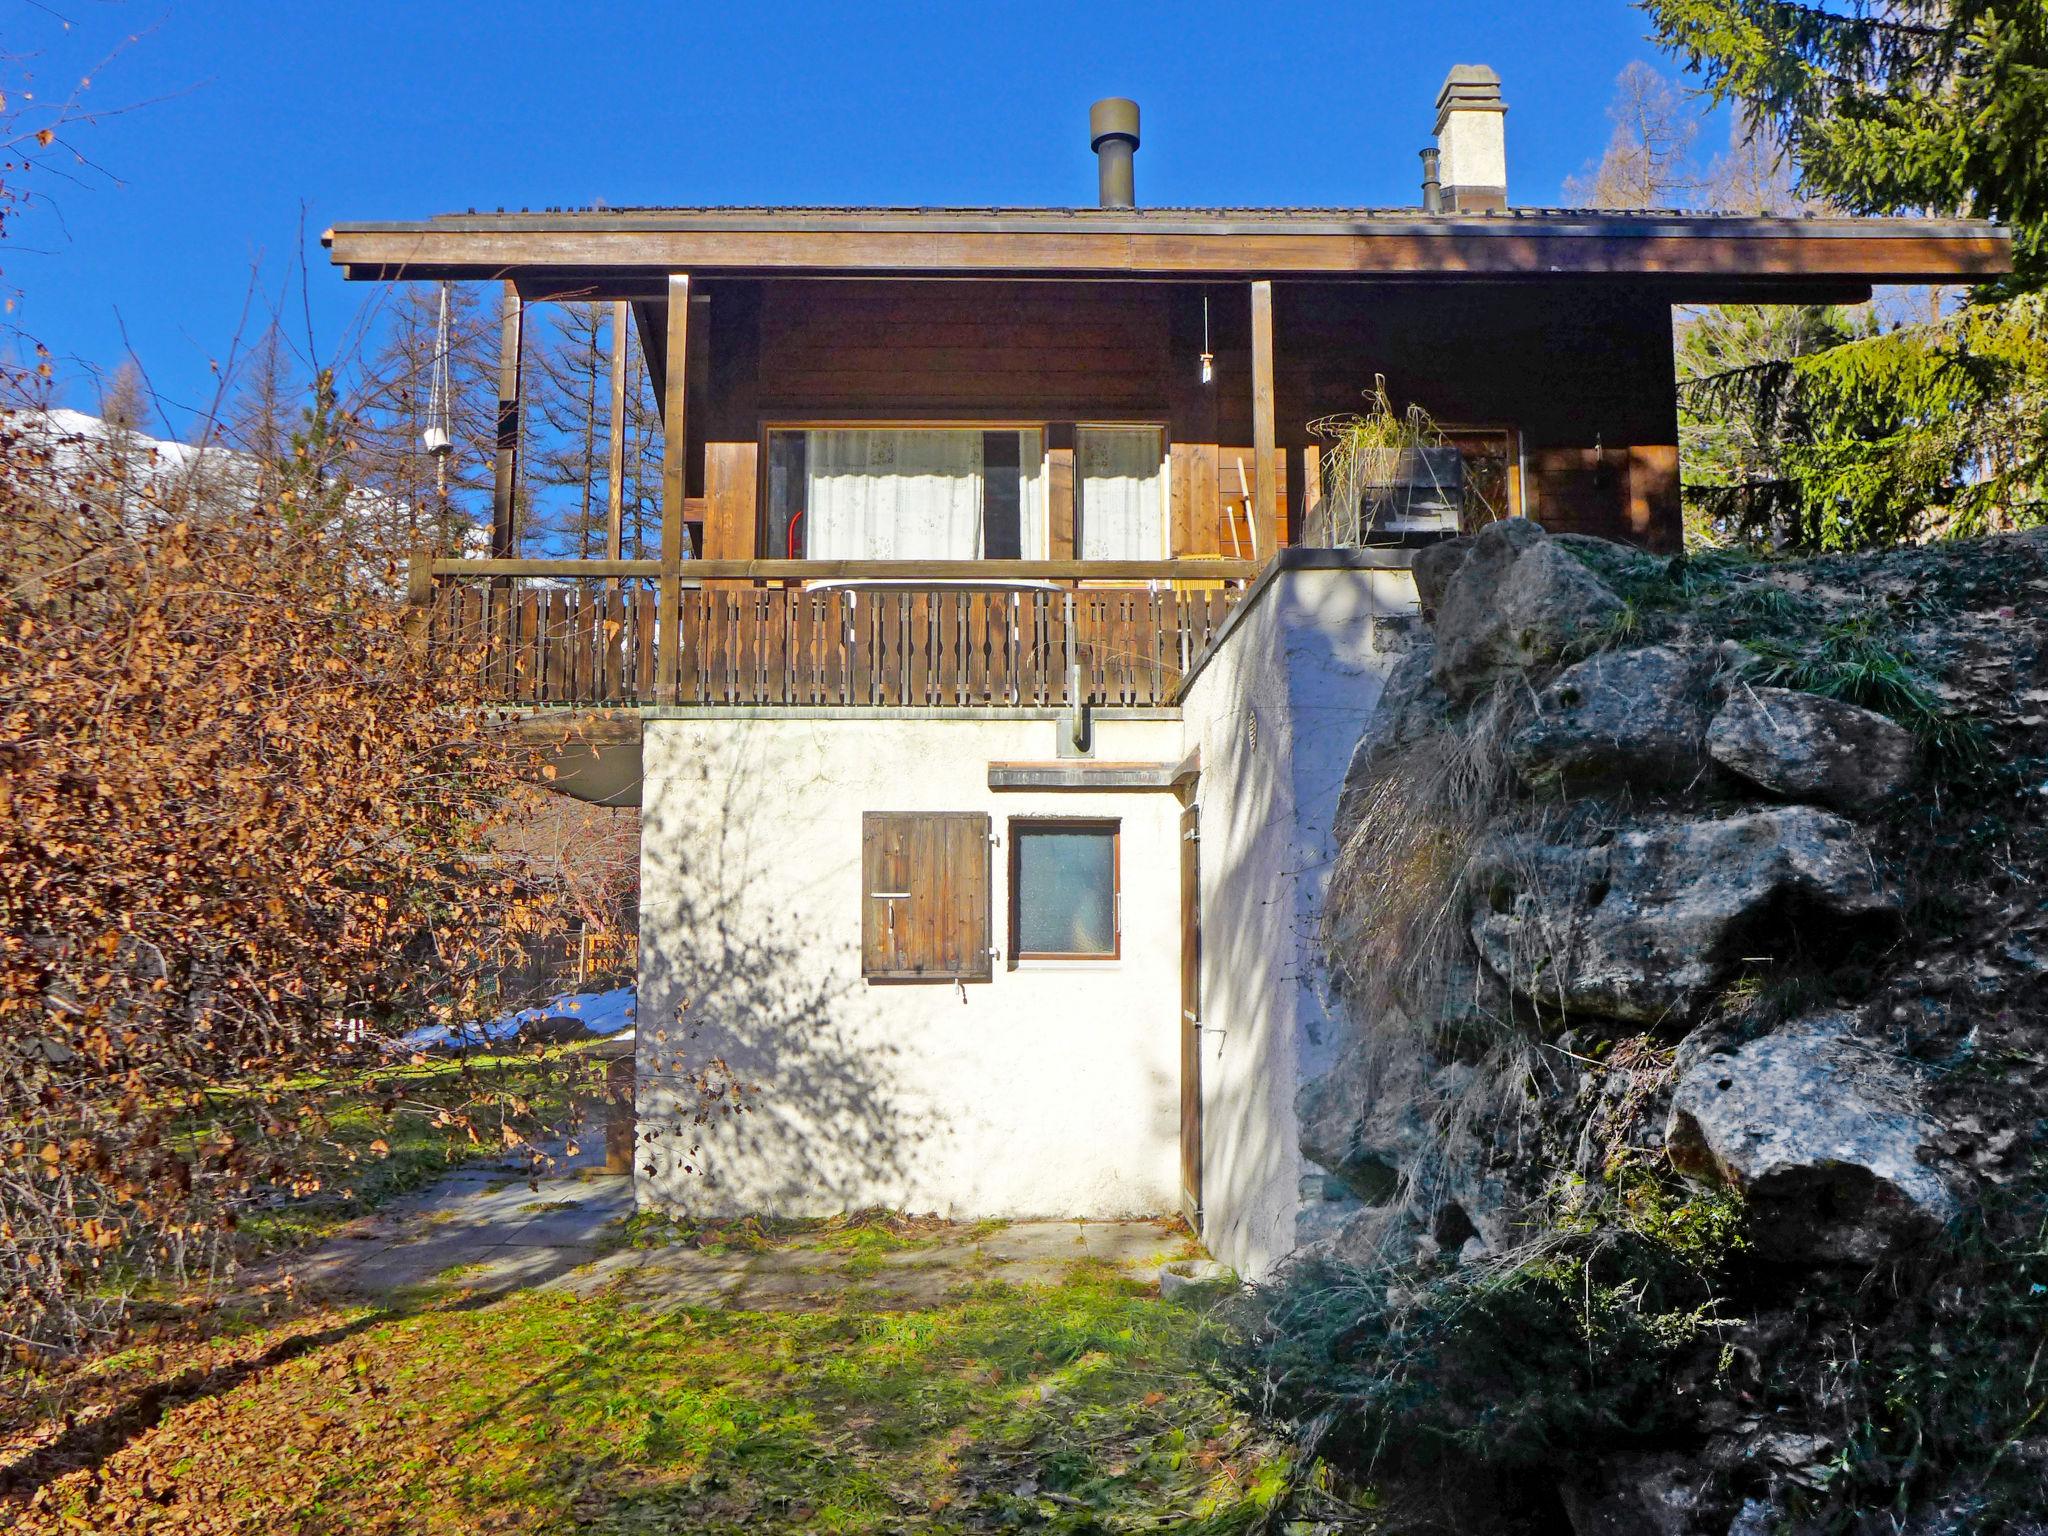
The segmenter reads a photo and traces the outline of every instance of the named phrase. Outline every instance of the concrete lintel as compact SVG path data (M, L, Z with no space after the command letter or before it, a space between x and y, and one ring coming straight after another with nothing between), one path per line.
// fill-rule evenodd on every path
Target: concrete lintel
M1196 774L1195 759L1192 755L1178 764L1081 762L991 763L988 768L988 786L992 791L1009 790L1159 791L1177 789Z

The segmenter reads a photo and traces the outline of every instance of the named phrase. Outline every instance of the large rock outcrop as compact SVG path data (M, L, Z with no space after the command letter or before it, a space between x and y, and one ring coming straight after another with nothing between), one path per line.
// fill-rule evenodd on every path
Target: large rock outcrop
M1663 558L1510 520L1420 554L1415 571L1431 636L1403 662L1350 765L1324 941L1349 1027L1331 1071L1298 1096L1306 1197L1326 1195L1297 1226L1315 1256L1359 1269L1327 1344L1347 1392L1453 1338L1467 1305L1518 1309L1432 1382L1453 1424L1566 1425L1554 1468L1473 1451L1481 1480L1501 1467L1544 1490L1535 1522L1446 1520L1446 1528L1720 1536L1847 1529L1880 1503L1913 1532L2033 1531L2028 1522L1987 1523L1987 1490L2003 1485L2006 1511L2036 1508L2048 1437L2036 1434L1963 1466L1988 1394L2017 1402L2040 1329L2034 1279L1983 1258L2033 1251L2048 1190L2033 1152L2048 1103L2048 567L2048 532L1949 546L1793 561ZM1834 692L1882 702L1907 677L1919 715L1941 710L1974 753L1926 749L1896 720L1839 699L1765 684L1766 660ZM1850 1437L1876 1433L1903 1362L1928 1383L1928 1435L1843 1468ZM1608 1293L1618 1330L1560 1351L1564 1322L1542 1288L1560 1277ZM1637 1305L1655 1324L1583 1378L1581 1364L1628 1337ZM1618 1383L1628 1406L1598 1424L1581 1410ZM1925 1469L1868 1499L1887 1457ZM1446 1418L1410 1397L1416 1435L1433 1436Z
M1872 1264L1930 1236L1959 1212L1957 1199L1922 1155L1931 1152L1941 1128L1925 1110L1925 1074L1892 1052L1857 1036L1852 1015L1831 1013L1796 1021L1747 1044L1705 1055L1684 1072L1673 1098L1665 1141L1679 1169L1734 1186L1746 1199L1753 1242L1768 1256L1781 1261Z
M1898 909L1856 827L1841 818L1809 807L1784 807L1714 818L1680 819L1623 828L1593 843L1559 842L1540 830L1514 829L1490 835L1473 852L1466 875L1472 938L1485 963L1518 994L1541 1007L1655 1024L1692 1014L1745 961L1769 954L1794 926L1882 923L1894 919Z

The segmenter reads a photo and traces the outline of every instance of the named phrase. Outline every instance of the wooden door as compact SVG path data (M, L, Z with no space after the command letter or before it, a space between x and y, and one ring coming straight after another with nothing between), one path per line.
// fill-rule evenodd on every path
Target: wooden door
M1202 1229L1202 1161L1201 1014L1200 991L1201 959L1199 821L1197 806L1191 801L1184 806L1180 820L1181 877L1180 1150L1183 1212L1198 1237Z

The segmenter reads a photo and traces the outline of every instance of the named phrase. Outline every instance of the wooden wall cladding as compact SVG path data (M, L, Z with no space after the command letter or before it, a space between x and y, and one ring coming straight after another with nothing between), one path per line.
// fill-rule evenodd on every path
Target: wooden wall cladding
M906 413L1055 420L1163 415L1166 400L1167 330L1165 289L1132 284L848 282L769 282L761 287L759 393L762 412L862 417Z

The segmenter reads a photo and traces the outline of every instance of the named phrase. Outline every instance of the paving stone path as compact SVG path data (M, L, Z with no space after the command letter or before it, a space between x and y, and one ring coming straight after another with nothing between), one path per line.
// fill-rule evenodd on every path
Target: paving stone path
M963 1284L986 1279L1021 1284L1055 1282L1080 1258L1112 1263L1145 1280L1156 1279L1161 1263L1195 1253L1180 1225L1161 1221L1034 1221L941 1228L929 1243L890 1252L853 1254L797 1239L789 1246L721 1251L677 1244L648 1248L625 1247L624 1222L635 1211L630 1177L603 1173L601 1149L563 1160L534 1189L522 1173L498 1167L466 1168L351 1225L336 1239L287 1265L296 1283L323 1291L384 1298L422 1286L447 1284L484 1297L531 1289L617 1297L653 1308L718 1307L745 1310L816 1307L857 1295L871 1305L920 1306L941 1301Z

